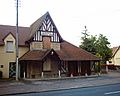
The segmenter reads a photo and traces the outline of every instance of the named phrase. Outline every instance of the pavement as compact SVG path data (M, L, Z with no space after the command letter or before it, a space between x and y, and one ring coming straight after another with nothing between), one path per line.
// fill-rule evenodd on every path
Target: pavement
M109 72L107 73L109 74L101 74L100 76L96 75L90 76L80 77L82 76L76 77L66 78L50 79L43 79L45 80L41 79L42 80L38 79L34 80L33 79L16 81L14 80L0 80L0 96L6 95L10 95L21 94L30 93L43 92L48 91L59 90L75 88L83 88L87 87L98 86L110 84L115 84L120 83L120 72L116 71L111 71Z

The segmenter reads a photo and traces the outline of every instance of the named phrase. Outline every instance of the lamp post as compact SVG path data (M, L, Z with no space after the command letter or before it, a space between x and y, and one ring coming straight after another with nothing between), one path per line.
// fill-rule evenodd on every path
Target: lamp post
M16 0L16 81L18 81L18 61L19 53L18 50L19 52L18 47L18 0Z

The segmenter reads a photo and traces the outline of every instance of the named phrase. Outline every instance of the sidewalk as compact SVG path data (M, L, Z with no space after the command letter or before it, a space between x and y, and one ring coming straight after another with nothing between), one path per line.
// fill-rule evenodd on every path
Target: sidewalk
M34 80L18 81L19 82L15 81L0 81L0 95L15 94L27 93L36 92L40 92L47 91L56 90L67 89L74 88L78 88L82 87L81 88L85 87L96 86L110 84L120 83L120 73L118 72L110 72L107 74L103 74L100 76L89 76L85 78L78 77L76 78L66 79L50 80Z

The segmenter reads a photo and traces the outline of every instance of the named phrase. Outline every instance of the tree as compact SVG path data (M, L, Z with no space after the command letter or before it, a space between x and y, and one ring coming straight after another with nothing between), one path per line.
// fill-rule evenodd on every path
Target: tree
M106 64L106 61L110 60L110 59L112 56L112 51L110 47L110 43L106 37L107 36L102 36L104 35L100 34L96 42L96 52L99 53L102 59L102 63Z
M82 41L83 41L80 46L80 47L93 54L99 57L100 57L101 57L102 61L102 63L106 64L106 61L110 60L111 56L112 56L112 52L111 48L108 47L110 47L110 43L106 37L107 36L103 36L101 33L98 37L97 39L97 35L93 36L92 35L90 36L85 36L81 37ZM99 53L99 56L98 55Z
M96 40L97 38L96 37L91 35L91 37L87 37L87 38L82 37L82 41L83 41L81 45L79 46L82 48L89 52L90 52L95 55L96 55Z

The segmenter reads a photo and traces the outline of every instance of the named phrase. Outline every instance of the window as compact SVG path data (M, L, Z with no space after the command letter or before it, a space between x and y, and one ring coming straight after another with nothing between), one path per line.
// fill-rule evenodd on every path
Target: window
M47 59L43 64L43 71L51 71L51 63L50 59Z
M13 52L14 50L13 41L7 41L6 46L6 52Z

